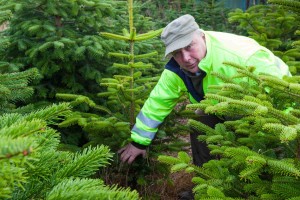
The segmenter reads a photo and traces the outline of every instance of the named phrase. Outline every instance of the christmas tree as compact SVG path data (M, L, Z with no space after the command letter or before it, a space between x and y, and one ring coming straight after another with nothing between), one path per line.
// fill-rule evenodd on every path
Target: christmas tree
M115 15L114 1L105 1L89 0L71 1L65 0L61 1L49 0L45 1L41 0L26 0L20 1L8 0L0 4L0 10L7 8L11 8L12 16L9 21L9 27L3 33L9 42L4 51L0 52L0 57L2 61L12 62L21 64L20 69L29 69L33 67L37 68L42 76L36 87L36 93L35 98L31 101L53 101L54 93L61 92L88 94L100 90L99 85L94 82L103 76L102 72L110 62L105 57L107 51L120 44L105 40L99 35L99 32L114 29L114 24L119 24L109 16Z
M200 167L190 164L190 158L186 153L180 152L177 158L166 156L160 156L161 161L172 165L172 171L183 170L196 173L192 181L196 184L194 190L197 199L205 198L210 199L239 199L243 198L260 199L286 199L300 197L299 179L300 174L299 159L299 143L298 138L300 117L299 102L300 86L298 77L287 77L283 80L266 74L255 74L255 68L246 68L227 62L228 67L235 67L238 73L231 78L214 73L226 83L219 86L210 86L216 91L206 94L205 99L198 104L188 105L188 109L202 109L208 114L212 114L227 119L223 124L219 124L213 129L190 118L188 125L194 129L207 133L197 138L207 143L212 155L219 159L212 160ZM237 81L242 77L246 77L246 81Z

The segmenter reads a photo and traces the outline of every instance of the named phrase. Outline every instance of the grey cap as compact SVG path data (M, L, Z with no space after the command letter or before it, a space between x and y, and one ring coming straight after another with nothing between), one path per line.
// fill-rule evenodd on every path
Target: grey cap
M199 27L198 25L195 21L194 17L188 14L186 14L174 20L167 25L164 29L161 35L161 38L164 43L166 47L165 56L174 51L185 47L191 43L193 38L193 33L200 28Z

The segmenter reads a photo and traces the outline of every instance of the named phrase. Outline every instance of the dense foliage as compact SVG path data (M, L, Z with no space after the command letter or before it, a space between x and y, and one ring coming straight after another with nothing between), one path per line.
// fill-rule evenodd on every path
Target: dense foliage
M293 74L299 73L300 65L300 50L299 45L296 45L299 40L299 28L300 22L299 13L291 11L285 8L275 5L257 5L259 6L254 6L246 10L245 12L240 9L234 10L236 11L230 13L228 21L232 24L237 24L237 31L256 40L262 45L266 47L272 51L286 63L287 63L290 69Z
M9 28L4 33L9 43L0 55L1 60L16 63L21 63L21 69L28 69L34 67L39 69L42 79L36 87L36 91L35 100L51 100L58 91L70 91L73 93L90 93L94 91L100 91L94 81L102 77L102 72L110 62L105 57L107 51L118 44L105 40L99 36L99 32L113 28L116 21L112 18L115 14L113 7L113 1L98 1L94 0L90 1L43 1L39 0L31 1L26 0L20 1L16 1L10 0L0 6L0 8L10 4L13 16L9 21Z
M182 152L178 154L178 158L161 156L161 160L172 165L173 172L182 169L195 172L194 178L196 198L215 198L291 199L298 196L299 157L298 153L299 115L299 77L287 78L282 81L266 75L253 75L239 66L240 76L246 76L253 80L254 85L234 82L234 78L214 93L207 95L207 100L193 106L189 105L190 110L184 110L184 104L180 104L161 127L151 148L151 153L146 160L139 160L131 166L119 165L117 154L113 156L109 149L115 152L126 143L130 141L129 136L135 117L157 80L166 60L163 59L164 47L157 37L164 26L170 21L183 14L192 14L202 29L239 33L253 38L270 49L287 63L294 75L299 74L299 1L269 0L272 4L254 6L246 10L238 10L232 11L224 6L224 1L206 0L201 1L141 0L132 2L109 0L104 1L90 0L67 1L41 0L0 0L0 24L9 21L8 29L0 33L0 169L0 197L19 199L57 199L68 198L139 199L137 192L112 186L107 186L101 178L106 177L124 179L107 181L125 184L144 192L144 188L163 183L162 177L170 181L169 172L164 163L157 163L156 158L158 154L165 152L180 151L186 143L181 141L181 134L187 134L190 127L207 131L207 135L199 138L208 142L213 153L219 156L220 160L212 160L202 168L191 165L189 156ZM238 115L213 129L206 127L192 119L196 108L204 109L208 112L224 116ZM190 118L187 128L175 120L183 114ZM36 106L59 100L71 102L43 107L37 110ZM143 194L150 198L159 198L159 194L150 190ZM110 168L104 168L111 162ZM234 67L233 63L227 67Z
M108 56L116 58L119 63L115 63L107 69L114 73L114 76L100 79L100 85L108 89L104 92L98 93L98 97L106 99L106 103L100 106L87 97L79 95L65 94L60 93L56 95L59 99L71 101L71 104L78 109L74 115L69 116L65 121L59 124L60 127L70 127L74 125L79 125L87 134L88 141L84 146L89 145L106 144L116 151L130 141L130 131L135 122L135 118L149 94L159 78L154 75L156 71L154 65L163 58L155 51L149 51L149 49L163 49L161 43L154 42L154 38L161 34L162 29L145 31L149 27L143 27L141 21L145 21L144 25L152 23L134 12L140 8L140 4L135 4L131 1L128 1L128 13L129 13L127 25L124 24L122 30L115 33L101 32L101 35L110 39L124 41L128 46L127 50L113 52L109 52ZM114 164L110 169L111 178L116 180L116 173L126 174L126 182L121 184L129 185L134 188L144 187L148 184L152 184L161 181L147 178L151 174L159 175L168 179L168 171L165 164L156 163L155 159L162 150L178 150L186 143L178 138L181 125L166 120L166 122L158 133L156 142L161 143L153 148L146 161L138 159L132 166L124 166L120 169L117 155L115 155ZM89 113L80 111L78 107L84 104L90 108ZM96 115L96 111L104 113L101 115ZM167 145L161 141L168 141ZM164 65L161 60L160 65Z
M117 199L137 199L138 195L136 191L131 191L128 189L117 188L116 186L106 186L102 180L98 179L90 179L89 177L95 173L99 167L103 167L109 164L112 154L107 146L101 146L85 148L82 152L72 153L65 151L59 151L57 148L60 142L59 138L61 134L49 126L59 122L65 116L69 115L71 111L68 104L60 104L51 106L25 115L17 114L5 114L1 115L0 134L0 198L7 199L71 199L80 199L84 198L99 199L106 199L110 198Z
M206 132L199 139L207 142L212 154L219 158L212 160L200 167L190 164L190 157L183 152L179 153L177 158L166 156L160 156L161 161L172 165L172 171L184 170L188 172L196 172L193 181L196 185L194 189L197 199L207 198L212 199L218 198L227 199L288 199L300 196L299 179L300 174L299 155L299 125L300 119L299 98L300 90L299 77L287 77L283 80L265 74L255 75L255 67L247 69L228 62L228 67L235 67L238 72L234 77L228 77L215 73L215 75L224 80L225 84L221 86L210 86L216 91L206 94L206 99L199 104L187 105L191 109L200 109L209 114L213 114L226 119L223 124L219 124L213 129L195 120L189 120L188 124L196 130ZM237 81L242 77L246 77L245 81ZM251 79L250 83L247 79Z
M150 16L154 20L156 21L156 26L160 28L165 26L169 22L178 17L185 14L189 14L193 15L195 19L201 28L205 30L226 31L232 32L232 28L228 23L227 15L231 9L224 7L224 1L206 0L197 1L193 0L186 1L186 0L179 0L174 1L166 0L160 1L162 0L143 0L143 11L146 16Z
M187 124L194 129L207 133L197 138L206 142L215 158L201 167L197 167L190 163L191 159L185 152L179 152L178 157L160 156L160 161L170 164L172 172L182 170L195 173L193 180L195 186L193 190L195 194L195 199L298 199L300 195L299 180L300 173L299 156L299 124L300 120L299 97L300 91L299 76L286 77L282 80L266 74L255 74L255 67L238 66L233 63L227 63L228 67L235 67L238 73L230 78L216 73L212 73L226 83L220 86L209 86L213 90L206 95L204 100L198 104L188 105L189 110L200 109L209 114L213 114L225 119L224 123L218 125L213 129L195 120L190 119ZM249 9L244 13L240 10L231 13L230 22L240 22L240 28L246 30L248 34L267 46L289 63L293 73L296 74L299 64L299 47L298 20L298 16L281 8L270 6L257 6ZM299 10L300 8L296 2L289 1L288 6L294 5L293 10ZM271 1L275 3L285 5L284 1ZM290 30L286 34L285 29Z

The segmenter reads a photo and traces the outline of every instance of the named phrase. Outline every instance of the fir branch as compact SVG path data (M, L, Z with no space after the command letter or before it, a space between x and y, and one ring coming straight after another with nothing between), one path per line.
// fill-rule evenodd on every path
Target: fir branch
M6 113L1 116L0 117L1 121L0 119L0 129L5 128L3 127L8 127L10 126L21 119L22 119L22 115L17 113L9 113L11 114Z
M280 177L277 176L273 179L272 190L275 194L280 195L281 199L283 198L286 199L294 199L296 200L298 198L299 200L300 193L299 180L293 177L280 176Z
M159 155L158 160L158 161L171 165L178 164L182 162L177 158L171 156Z
M9 20L12 16L12 12L9 10L0 10L0 25L2 25L5 21Z
M295 128L291 127L285 127L280 133L280 141L283 143L289 143L287 142L292 141L294 140L298 137L297 130Z
M96 179L81 179L77 178L75 179L67 179L63 181L54 187L46 197L47 200L54 200L59 199L64 200L75 199L73 200L90 199L95 199L104 200L108 199L125 200L140 199L136 191L131 191L128 189L118 188L114 185L110 187L104 185L102 180Z
M217 135L217 134L214 129L202 123L192 119L189 119L187 124L192 128L198 131L199 132L204 132L209 135Z
M25 169L20 167L14 166L14 164L9 164L8 162L4 162L3 164L3 160L0 160L1 173L0 180L1 184L0 189L0 198L3 199L8 199L12 198L13 192L13 188L17 187L21 187L23 190L22 185L22 184L26 182L27 178L28 178L25 173L26 173Z
M113 67L119 68L122 69L130 69L131 67L127 64L123 64L113 63Z
M212 136L208 136L206 139L207 144L214 143L219 143L220 140L221 142L224 137L221 135L210 135Z
M89 98L85 96L82 95L68 94L57 93L56 96L58 98L65 100L72 100L70 104L73 107L77 106L81 104L85 103L90 107L100 111L104 111L105 112L111 114L111 111L107 108L103 106L98 105L93 101ZM113 79L111 79L115 81L117 80Z
M133 58L133 55L120 53L109 52L108 55L108 56L112 56L120 58L125 58L129 59Z
M209 186L208 187L207 192L208 196L212 197L214 199L228 199L224 196L226 195L219 189L215 187Z
M37 68L32 68L25 71L12 73L8 73L0 74L0 83L8 86L9 87L17 85L15 84L27 85L28 83L29 82L37 78L39 74Z
M283 80L279 79L275 77L262 75L259 77L265 82L261 83L266 86L272 87L275 90L279 90L284 92L288 94L296 97L300 97L300 89L299 84L297 84L289 83ZM279 87L280 86L282 87Z
M155 56L159 53L156 51L148 53L145 54L142 54L134 56L135 59L141 59L150 58Z
M295 200L300 196L300 192L299 179L295 178L296 177L284 176L275 176L272 181L273 182L272 186L272 190L278 195L280 195L281 199L283 198L290 199L295 199Z
M256 156L260 157L261 156L257 153L253 151L246 147L240 146L242 147L238 147L236 148L230 147L225 150L225 155L232 158L236 159L236 160L244 162L247 157L250 156Z
M161 33L163 29L163 28L153 31L150 31L146 33L137 35L133 40L136 41L141 41L150 39L155 37L161 34Z
M281 86L285 88L288 88L289 87L289 83L283 80L273 76L267 75L260 75L260 79L264 81L273 83L279 86Z
M114 83L118 84L119 83L119 79L118 81L115 77L113 78L104 78L100 80L104 83Z
M268 3L274 4L281 5L288 9L298 12L300 12L300 2L291 0L268 0Z
M134 78L130 76L118 75L114 75L114 78L118 80L119 84L121 82L125 83L124 82L132 81L133 79Z
M245 89L240 86L240 85L229 83L226 83L222 84L222 90L231 90L241 93L245 92Z
M253 73L246 70L243 70L237 69L237 71L239 74L240 75L245 75L243 76L249 79L253 79L258 85L260 82L261 82L258 75L256 75ZM235 77L238 78L240 77ZM249 81L251 80L247 80Z
M152 82L157 82L159 79L159 77L150 77L146 78L141 78L137 80L134 81L137 83L143 83ZM157 83L153 83L155 84Z
M0 135L5 136L9 136L14 138L23 137L29 136L35 133L42 131L44 131L46 127L46 122L40 119L33 119L30 121L24 120L20 120L16 122L11 126L7 127L3 127L0 131Z
M300 110L298 109L292 109L290 112L290 114L294 115L296 117L300 118Z
M267 163L266 159L260 156L248 156L246 159L246 163L250 166L256 166L263 167Z
M33 178L32 183L35 184L41 183L43 185L46 183L48 183L49 179L53 179L53 175L59 170L60 170L65 167L63 166L70 161L72 157L72 153L68 151L59 151L56 149L58 145L52 143L48 147L41 144L41 148L37 149L37 151L35 151L35 158L38 158L33 160L32 159L31 163L33 167L27 168L27 173ZM59 140L58 143L59 145Z
M288 114L283 111L282 111L272 108L269 107L268 109L269 113L273 115L276 118L281 120L282 122L287 123L293 124L297 124L299 123L299 119L296 117Z
M109 151L108 147L104 146L98 146L94 148L89 147L84 149L82 153L76 153L74 156L73 161L68 164L63 168L56 173L56 177L58 178L71 177L86 177L91 175L100 167L107 165L109 160L111 159L112 155Z
M43 132L38 133L35 135L32 136L35 137L36 142L36 146L37 150L41 151L45 150L45 151L58 147L58 146L60 142L60 134L55 130L51 128L47 127Z
M101 32L100 34L105 37L112 39L119 40L130 41L130 37L128 36L124 36L111 33L105 32Z
M136 62L138 63L133 63L129 64L130 66L130 67L138 69L139 68L144 69L151 68L154 66L151 64L147 64L140 62Z
M237 100L227 97L222 96L215 94L208 94L207 93L206 98L213 99L223 102L227 102L230 106L234 106L232 107L238 106L245 109L245 108L250 109L260 115L260 114L264 114L267 112L266 111L275 117L286 123L297 124L299 121L299 119L291 115L287 114L283 111L278 110L274 108L267 106L263 106L257 103L253 102ZM194 106L187 106L190 107L196 107Z
M102 92L97 94L98 97L109 97L116 94L117 92L118 91L114 92Z
M78 123L79 119L80 118L82 117L78 114L79 115L73 115L70 117L69 117L62 122L58 124L58 127L69 127Z
M33 149L31 148L35 147L34 141L30 138L14 138L7 136L0 136L1 140L0 141L0 160L6 159L10 159L11 161L9 162L20 162L15 159L11 159L14 157L17 157L22 156L20 157L25 157L32 153Z
M294 164L287 162L283 160L269 160L268 159L267 164L270 168L271 169L271 173L275 174L279 174L287 176L300 177L300 170L297 169Z
M33 120L31 119L37 118L45 120L48 124L57 124L58 122L59 121L63 119L63 117L69 116L71 113L71 109L68 103L62 103L58 104L54 104L43 109L38 110L29 114L24 117L24 119L29 120Z
M223 62L224 65L226 65L236 68L237 72L244 75L248 78L250 78L257 82L258 83L260 82L259 77L253 73L253 72L255 68L251 69L253 68L248 67L250 71L246 70L248 69L244 67L235 63L229 62Z
M230 77L224 75L224 74L214 71L213 72L212 70L211 75L219 78L220 79L225 83L230 83L234 84L235 83L233 79Z

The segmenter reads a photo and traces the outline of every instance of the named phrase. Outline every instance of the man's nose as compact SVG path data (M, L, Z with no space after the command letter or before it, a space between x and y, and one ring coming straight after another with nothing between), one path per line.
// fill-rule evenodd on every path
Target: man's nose
M182 58L184 62L188 62L190 59L191 58L189 52L183 50L182 53Z

